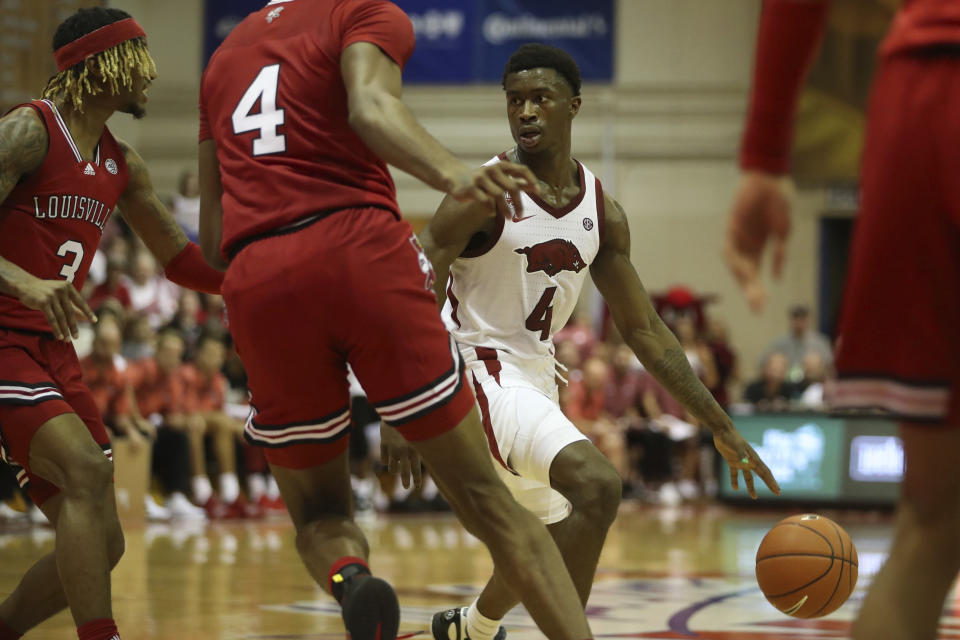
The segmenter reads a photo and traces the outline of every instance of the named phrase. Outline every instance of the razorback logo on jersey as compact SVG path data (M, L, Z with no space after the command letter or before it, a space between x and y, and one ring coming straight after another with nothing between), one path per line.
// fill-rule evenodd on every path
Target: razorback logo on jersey
M565 270L577 273L587 266L573 242L563 239L553 239L533 246L514 249L516 253L526 255L528 260L527 273L533 273L543 270L548 276L553 276Z

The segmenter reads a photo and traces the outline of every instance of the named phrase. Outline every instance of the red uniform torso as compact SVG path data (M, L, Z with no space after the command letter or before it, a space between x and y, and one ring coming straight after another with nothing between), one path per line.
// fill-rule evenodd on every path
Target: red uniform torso
M960 3L956 0L905 0L902 7L897 13L882 47L882 52L887 55L903 51L939 45L960 45Z
M200 106L200 140L212 138L216 143L223 187L223 249L226 254L239 241L270 232L321 211L351 207L381 206L399 216L393 183L385 163L370 151L349 125L347 95L339 66L342 49L358 41L375 44L402 67L415 46L412 25L404 12L385 0L289 0L271 3L244 19L213 54L202 79Z
M100 240L102 230L129 181L128 168L121 148L105 126L92 161L83 160L65 124L53 103L45 99L28 103L41 116L49 136L48 150L44 162L36 172L19 183L0 205L0 256L42 279L65 279L81 290ZM49 324L41 312L29 309L13 297L0 294L0 327L50 332Z

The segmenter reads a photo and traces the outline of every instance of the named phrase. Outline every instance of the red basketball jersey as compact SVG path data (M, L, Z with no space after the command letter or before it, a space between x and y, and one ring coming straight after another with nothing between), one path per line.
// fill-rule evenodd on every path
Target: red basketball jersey
M122 149L105 126L92 161L84 161L54 102L39 99L25 105L35 109L43 121L49 137L48 149L44 162L36 172L20 182L0 205L0 255L40 279L65 279L81 290L100 240L102 231L118 200L127 187L129 175ZM50 327L43 313L26 308L16 298L0 294L0 327L50 332Z
M951 45L960 45L960 3L956 0L905 0L894 20L882 48L883 53L888 55L902 51L946 44Z
M392 180L385 163L372 153L349 126L347 96L340 70L340 54L348 45L365 41L376 45L402 67L413 52L414 36L410 20L402 10L386 0L275 0L240 23L214 53L203 75L200 102L200 141L211 138L216 142L223 187L223 250L225 254L239 241L281 228L319 211L349 207L380 206L399 214Z

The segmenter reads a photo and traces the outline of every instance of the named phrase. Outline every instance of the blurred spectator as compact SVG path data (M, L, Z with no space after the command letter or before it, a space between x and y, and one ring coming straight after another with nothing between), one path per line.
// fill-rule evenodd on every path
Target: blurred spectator
M828 370L822 357L819 353L811 351L806 354L803 359L803 369L804 375L801 384L803 389L800 399L800 403L804 408L820 410L824 408L825 404L823 399L824 385L828 375Z
M199 180L196 171L192 169L187 169L181 173L178 188L178 193L172 197L171 213L189 238L193 241L197 241L199 230L200 197Z
M592 320L589 311L584 308L578 308L565 327L554 334L554 341L557 345L570 341L578 348L580 359L584 360L591 355L598 342L597 336L592 324Z
M206 294L201 297L202 307L198 316L198 320L206 332L225 339L228 334L225 307L222 296Z
M132 307L134 311L145 316L153 329L157 329L171 319L176 312L178 304L179 288L167 279L158 274L156 261L152 255L144 249L140 249L134 255L130 269L130 277L125 284L130 292Z
M646 373L643 379L643 408L648 421L648 432L642 440L645 449L643 473L644 479L654 484L661 483L658 496L663 503L674 504L683 499L693 499L699 495L698 476L700 472L700 457L699 452L700 430L695 420L671 394L650 374Z
M798 399L801 390L798 385L787 380L788 365L789 361L787 356L783 352L775 351L768 356L764 364L762 376L748 385L744 393L744 400L754 405L760 410L786 410L791 402Z
M628 478L625 432L606 411L607 389L610 378L609 367L602 358L591 356L583 363L583 380L571 380L565 399L564 413L594 444L611 462L623 479Z
M221 371L225 358L225 344L212 335L205 335L199 342L194 364L185 364L181 370L187 391L186 408L192 419L200 421L203 425L188 430L194 440L191 444L192 466L192 487L195 500L204 507L212 518L239 518L259 515L259 510L253 505L248 504L241 493L236 464L236 448L244 426L225 412L226 402L227 382ZM212 440L214 457L217 463L219 495L215 495L207 472L203 438L195 434L205 434Z
M203 332L203 328L199 321L201 310L200 293L187 289L181 289L176 313L172 319L165 328L176 330L185 342L185 354L188 359L192 358L199 339Z
M128 318L124 331L124 338L122 350L122 354L128 361L134 361L153 356L155 345L155 335L147 317L141 314L134 314Z
M717 384L709 388L716 401L726 409L730 403L730 385L737 380L737 356L729 343L727 327L725 323L715 318L708 318L705 338L716 365L717 377Z
M190 492L191 464L191 442L199 440L202 444L203 421L189 419L186 413L186 391L183 377L179 375L185 343L175 331L164 331L157 337L156 357L143 359L131 365L131 374L138 405L142 414L155 426L157 434L153 452L152 468L158 479L165 499L165 505L173 517L196 519L205 519L205 511L191 504L187 497ZM190 429L201 429L199 437L191 438L188 434Z
M704 341L700 339L697 327L693 317L689 315L680 315L675 319L674 331L677 338L686 355L692 369L708 389L716 386L719 382L719 378L712 353Z
M106 267L106 272L104 281L93 289L88 299L89 306L96 312L107 299L117 300L125 311L130 311L132 304L130 292L125 282L124 275L124 264L116 260L108 260Z
M101 250L104 254L106 263L113 262L119 264L124 272L128 270L130 261L131 243L130 239L122 233L118 232L109 239L104 238L101 242ZM108 228L115 225L107 224Z
M790 323L790 329L788 333L772 342L764 352L763 360L767 360L769 355L775 352L783 353L787 359L787 366L786 377L790 382L799 383L803 376L803 358L809 352L814 352L819 354L828 368L832 366L833 359L831 345L826 337L810 327L810 311L806 305L794 305L789 311Z
M639 417L639 411L642 406L643 387L642 368L631 348L625 344L619 344L613 351L612 362L606 394L605 410L614 418L622 418L635 419Z
M83 378L91 393L106 426L115 434L130 438L133 443L143 444L154 435L154 428L141 418L136 411L133 389L126 360L120 355L121 337L120 329L114 318L108 315L100 318L96 326L92 353L81 361L81 366Z
M134 448L149 447L156 434L154 426L141 417L135 398L130 368L126 360L120 355L121 341L121 330L114 317L108 314L99 318L95 331L91 354L80 361L83 380L88 387L106 426L115 436L126 438ZM147 517L153 520L167 520L170 516L168 511L154 502L148 495L145 502Z

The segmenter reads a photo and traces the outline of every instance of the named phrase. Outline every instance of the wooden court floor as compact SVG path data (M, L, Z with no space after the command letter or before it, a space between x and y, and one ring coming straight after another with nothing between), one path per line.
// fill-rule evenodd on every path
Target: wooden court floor
M890 515L856 512L822 512L846 527L859 549L860 581L851 600L836 613L818 621L798 621L782 615L765 602L753 579L753 557L764 531L791 512L746 510L717 506L666 508L624 503L604 550L588 613L596 638L672 638L732 640L763 640L805 638L828 640L843 638L871 576L878 569L890 537ZM124 639L189 640L214 639L303 640L345 637L336 604L312 583L297 559L290 522L283 520L229 524L166 524L127 529L127 553L113 574L114 612ZM362 520L372 545L372 567L395 585L402 604L401 637L429 639L428 621L434 611L469 602L492 568L486 550L449 515L378 516ZM0 529L0 596L9 592L32 561L53 548L52 532L47 528L13 525ZM59 640L77 637L70 618L65 612L24 636L29 640ZM519 606L506 619L509 640L543 638ZM952 598L945 612L943 638L960 638L960 601Z

